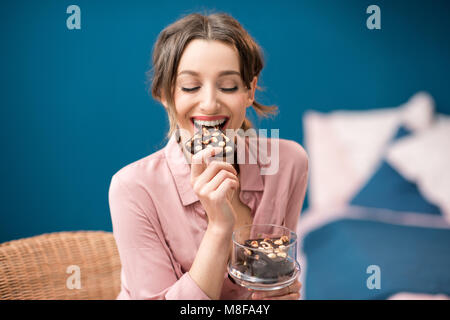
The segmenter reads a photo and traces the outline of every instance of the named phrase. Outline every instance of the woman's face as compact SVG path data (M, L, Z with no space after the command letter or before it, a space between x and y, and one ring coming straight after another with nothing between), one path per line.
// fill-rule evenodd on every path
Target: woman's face
M209 41L196 39L190 42L183 53L178 67L174 95L177 117L177 122L184 142L195 133L194 119L208 121L226 119L225 125L220 129L239 129L244 121L247 107L252 106L257 80L256 76L252 81L250 90L245 87L240 74L239 54L235 48L219 41Z

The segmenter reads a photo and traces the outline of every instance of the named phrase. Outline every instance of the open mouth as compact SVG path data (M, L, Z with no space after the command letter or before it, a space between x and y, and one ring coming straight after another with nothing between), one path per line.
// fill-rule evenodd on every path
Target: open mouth
M220 120L210 121L206 121L194 120L194 118L191 118L191 121L194 128L194 132L200 131L203 125L203 127L212 128L217 128L221 130L222 132L226 127L228 123L229 119L230 118L224 118Z

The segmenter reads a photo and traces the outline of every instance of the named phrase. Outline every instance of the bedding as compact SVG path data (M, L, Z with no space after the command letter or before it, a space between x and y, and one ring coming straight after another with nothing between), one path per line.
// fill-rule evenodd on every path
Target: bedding
M450 295L450 232L450 228L413 226L366 219L340 218L325 224L305 235L302 241L302 250L307 260L307 273L303 281L305 290L303 295L305 299L386 299L395 294L401 292L436 294ZM367 279L372 275L367 273L367 268L373 265L378 266L380 270L380 288L369 289L367 285ZM359 209L363 210L379 210L377 209Z
M434 101L427 93L417 93L405 104L395 108L367 111L338 111L327 114L307 113L304 118L305 138L305 147L309 155L310 165L309 208L300 215L297 231L299 242L299 261L302 268L302 299L399 299L413 297L446 299L450 297L450 206L450 116L434 115ZM369 266L379 267L381 277L379 289L369 289L366 282L370 275L366 272Z
M404 125L407 129L413 132L419 132L428 128L434 120L434 101L430 95L424 92L419 92L412 97L404 104L396 107L361 111L337 111L329 113L321 113L313 111L306 112L303 120L305 147L308 153L310 169L310 176L307 196L309 207L320 210L345 206L369 179L377 168L381 156L386 150L386 146L396 133L400 125Z
M416 184L421 195L429 202L433 203L439 207L446 220L450 223L450 116L444 115L437 115L434 124L420 134L413 135L399 140L389 148L386 155L386 159L395 170L406 179Z
M353 198L350 202L351 205L365 206L369 207L391 209L401 211L414 211L424 213L437 214L441 214L440 208L426 200L421 194L416 184L404 178L397 170L393 168L387 160L383 158L377 170L371 178ZM397 141L402 139L411 135L411 131L400 125L397 133L391 141Z

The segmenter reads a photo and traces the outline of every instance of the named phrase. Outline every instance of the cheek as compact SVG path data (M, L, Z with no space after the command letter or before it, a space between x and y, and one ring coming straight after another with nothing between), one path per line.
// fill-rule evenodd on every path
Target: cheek
M246 102L246 95L244 94L235 94L237 95L232 95L228 96L223 99L226 103L228 105L231 107L235 110L244 110L245 112Z
M246 111L246 101L247 103L246 95L239 95L239 96L235 98L235 100L233 104L234 108L233 112L237 115L243 119L245 117Z
M217 99L219 99L225 103L231 110L234 115L240 117L244 118L245 116L247 104L247 96L246 92L241 94L224 95ZM194 103L192 96L185 94L181 92L176 92L174 96L177 114L179 119L184 119L185 115L190 111Z
M189 111L192 101L184 96L182 95L175 95L174 98L176 110L179 118L183 118L188 111Z

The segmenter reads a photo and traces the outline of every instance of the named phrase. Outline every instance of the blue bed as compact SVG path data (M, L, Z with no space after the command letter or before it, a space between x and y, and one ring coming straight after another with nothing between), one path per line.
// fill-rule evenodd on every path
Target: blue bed
M302 214L297 231L300 239L299 261L303 268L302 280L304 287L302 293L304 299L387 299L399 293L410 293L450 296L450 222L437 203L430 202L429 197L425 197L416 183L407 179L389 163L388 159L382 155L378 164L369 178L343 208L319 211L311 209ZM392 136L391 143L398 142L414 133L401 125ZM373 286L375 280L379 280L379 287Z

